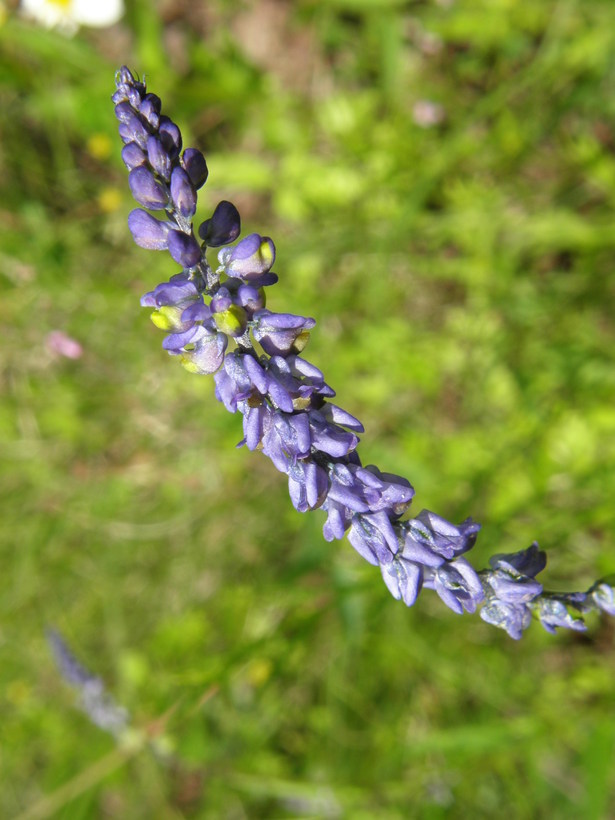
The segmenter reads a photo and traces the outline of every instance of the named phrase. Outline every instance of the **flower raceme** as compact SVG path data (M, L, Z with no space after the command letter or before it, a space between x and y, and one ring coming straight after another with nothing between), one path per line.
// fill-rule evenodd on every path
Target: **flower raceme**
M489 568L477 573L463 555L473 547L481 526L469 518L457 526L425 509L412 519L405 518L415 492L408 480L361 463L357 448L363 428L359 420L330 400L336 395L320 370L301 355L316 323L313 318L273 312L266 307L266 288L279 281L272 269L277 255L272 239L253 232L236 242L241 232L241 217L233 204L222 200L195 232L193 224L198 192L208 178L207 162L199 150L183 147L180 128L161 112L161 100L125 67L118 70L113 98L130 189L140 207L129 213L128 225L136 244L145 249L167 251L182 270L141 298L142 305L153 309L152 322L166 333L162 346L191 373L214 376L216 398L232 413L242 414L244 444L251 450L260 450L287 479L291 502L300 513L321 508L327 515L322 532L328 541L345 537L364 559L378 568L391 595L411 607L423 588L434 590L454 613L479 611L482 618L518 640L535 615L549 633L557 628L586 629L582 615L595 609L615 616L613 579L599 581L585 593L546 593L536 576L546 565L546 556L535 544L517 553L492 557ZM207 251L217 248L217 266L209 263Z

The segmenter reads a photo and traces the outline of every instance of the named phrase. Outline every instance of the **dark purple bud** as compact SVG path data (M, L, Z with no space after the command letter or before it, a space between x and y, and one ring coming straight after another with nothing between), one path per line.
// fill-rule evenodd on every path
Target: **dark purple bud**
M168 235L168 250L174 260L184 268L189 268L195 266L199 261L201 257L200 246L192 234L188 235L180 231L170 229Z
M151 210L160 210L165 208L168 203L168 195L165 186L156 180L152 172L143 166L139 166L131 171L128 178L129 183L133 196L138 203Z
M385 584L396 600L402 600L409 607L414 604L421 590L423 579L423 571L420 566L397 555L393 561L380 567Z
M195 190L186 171L180 167L176 166L172 171L170 185L171 197L178 212L185 218L189 218L193 216L196 210L197 199Z
M152 127L153 128L157 129L159 125L159 117L161 109L161 99L156 95L148 92L142 101L139 107L140 112Z
M199 150L194 148L188 148L184 150L181 160L182 164L188 175L193 185L197 190L205 184L208 176L208 170L205 158Z
M123 147L121 154L123 161L129 171L137 167L146 163L147 159L145 154L135 142L130 142Z
M534 577L546 567L546 553L539 550L537 542L535 542L526 549L513 554L498 554L491 557L489 563L493 569L501 569L514 575L522 575L530 577Z
M176 124L166 116L161 116L159 128L160 138L171 159L176 159L181 151L182 143L182 138L180 130Z
M232 242L239 236L241 225L239 213L234 205L230 202L222 200L217 206L211 218L205 221L199 226L198 233L208 246L215 247L226 245Z
M150 135L146 142L148 160L153 170L168 183L171 173L171 161L161 142L157 137Z
M128 226L137 245L144 248L152 250L165 250L167 247L167 240L169 228L169 223L160 221L155 218L145 211L140 209L135 209L128 215Z

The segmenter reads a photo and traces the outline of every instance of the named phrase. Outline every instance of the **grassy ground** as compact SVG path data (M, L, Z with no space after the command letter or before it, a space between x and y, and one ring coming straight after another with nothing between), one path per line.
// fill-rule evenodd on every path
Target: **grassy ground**
M0 816L83 818L423 817L604 818L615 814L614 626L592 620L588 634L549 636L536 624L519 644L475 617L456 617L427 591L411 611L395 601L348 544L323 542L321 513L301 516L291 508L284 480L263 457L234 448L241 425L214 400L212 380L189 376L165 354L138 296L174 272L170 258L134 247L124 223L131 207L111 103L114 70L123 62L144 73L187 138L207 154L211 175L200 202L203 219L221 197L237 202L246 231L260 230L277 240L279 281L268 306L317 318L307 357L323 368L342 405L364 420L363 459L411 478L417 503L456 521L471 515L484 524L473 562L482 567L491 553L521 549L536 538L548 552L547 586L580 589L614 569L615 421L615 278L615 7L605 0L422 2L356 0L238 3L134 3L113 31L83 32L70 39L10 16L0 28L0 277L3 335L0 355L1 616L0 621ZM123 747L87 721L54 666L43 634L52 624L132 715L135 734ZM84 355L72 361L50 350L48 334L57 329L80 341Z

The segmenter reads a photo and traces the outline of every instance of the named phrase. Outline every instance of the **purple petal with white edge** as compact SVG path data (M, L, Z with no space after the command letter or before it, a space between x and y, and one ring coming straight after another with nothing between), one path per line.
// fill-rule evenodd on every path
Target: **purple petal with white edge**
M141 209L135 209L128 215L128 226L134 239L135 243L141 247L152 250L165 250L167 247L167 243L169 228L169 223L158 220L147 212Z
M397 600L402 600L409 607L414 604L421 590L423 577L423 572L420 566L397 556L393 561L380 567L384 582L392 595Z
M167 182L170 180L172 164L169 156L161 142L157 137L150 135L147 140L147 154L149 163L155 172Z
M180 167L174 167L171 174L170 190L172 199L176 209L185 219L191 218L194 214L196 210L197 199L196 192L186 171Z
M129 174L128 180L131 191L136 201L144 207L153 210L157 210L164 209L168 203L168 195L164 185L157 181L152 172L142 165L133 169Z
M208 176L208 170L205 158L199 150L194 148L186 148L183 153L181 160L183 166L187 173L194 188L198 190L205 184Z
M188 235L180 231L170 229L168 235L168 250L174 260L184 268L189 268L197 265L201 258L201 252L200 247L193 235Z

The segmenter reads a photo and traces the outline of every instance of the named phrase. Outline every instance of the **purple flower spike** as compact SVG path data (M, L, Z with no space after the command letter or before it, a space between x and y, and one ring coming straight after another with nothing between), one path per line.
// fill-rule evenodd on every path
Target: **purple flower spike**
M181 160L182 164L188 175L194 188L198 190L205 184L208 176L208 170L205 158L199 150L194 148L186 148L183 153Z
M211 218L205 221L199 226L198 233L208 246L215 247L226 245L234 241L239 236L241 228L241 222L239 213L234 205L230 202L223 200L217 205Z
M188 219L192 217L196 210L196 193L189 176L183 168L179 167L175 167L172 172L170 185L171 197L177 210L184 219Z
M254 232L241 240L230 252L226 266L226 272L229 276L243 279L249 282L269 272L275 260L275 245L269 237L263 237Z
M168 249L173 259L184 268L189 268L197 265L201 257L201 253L199 245L193 235L189 235L177 230L169 230L168 235Z
M367 562L379 567L391 595L411 607L424 587L435 591L446 605L457 613L481 611L482 620L503 629L517 641L535 615L547 631L584 629L583 616L592 610L615 616L615 577L603 578L585 592L547 593L536 577L546 566L546 556L534 542L527 550L492 556L489 568L477 573L462 556L474 546L480 526L469 518L457 525L426 509L412 519L404 519L415 492L408 480L363 463L356 449L363 426L355 416L329 401L336 393L325 381L322 372L300 355L316 322L312 318L267 310L264 288L279 281L272 269L277 254L271 238L253 232L233 246L241 231L240 215L234 205L224 199L198 228L202 249L195 236L192 221L197 205L197 191L209 177L205 157L196 147L183 149L180 129L169 117L161 115L161 101L124 66L116 75L116 90L112 97L124 146L122 152L134 198L143 206L132 211L127 221L135 242L146 249L167 250L183 270L142 297L141 304L153 309L151 321L167 334L162 346L192 373L214 375L216 397L230 412L242 415L243 444L268 456L277 470L287 475L291 502L299 512L321 508L326 514L322 535L329 541L345 537ZM205 253L208 247L218 248L218 267L213 270ZM164 210L166 219L157 220L147 210ZM227 353L228 338L233 338L233 349Z
M165 208L168 203L168 195L165 187L155 179L153 173L143 166L139 166L131 171L129 175L129 183L134 199L144 207L153 210L160 210Z
M158 220L142 209L135 209L129 214L128 221L128 225L136 244L146 249L155 250L165 250L167 247L167 239L169 231L169 223Z

